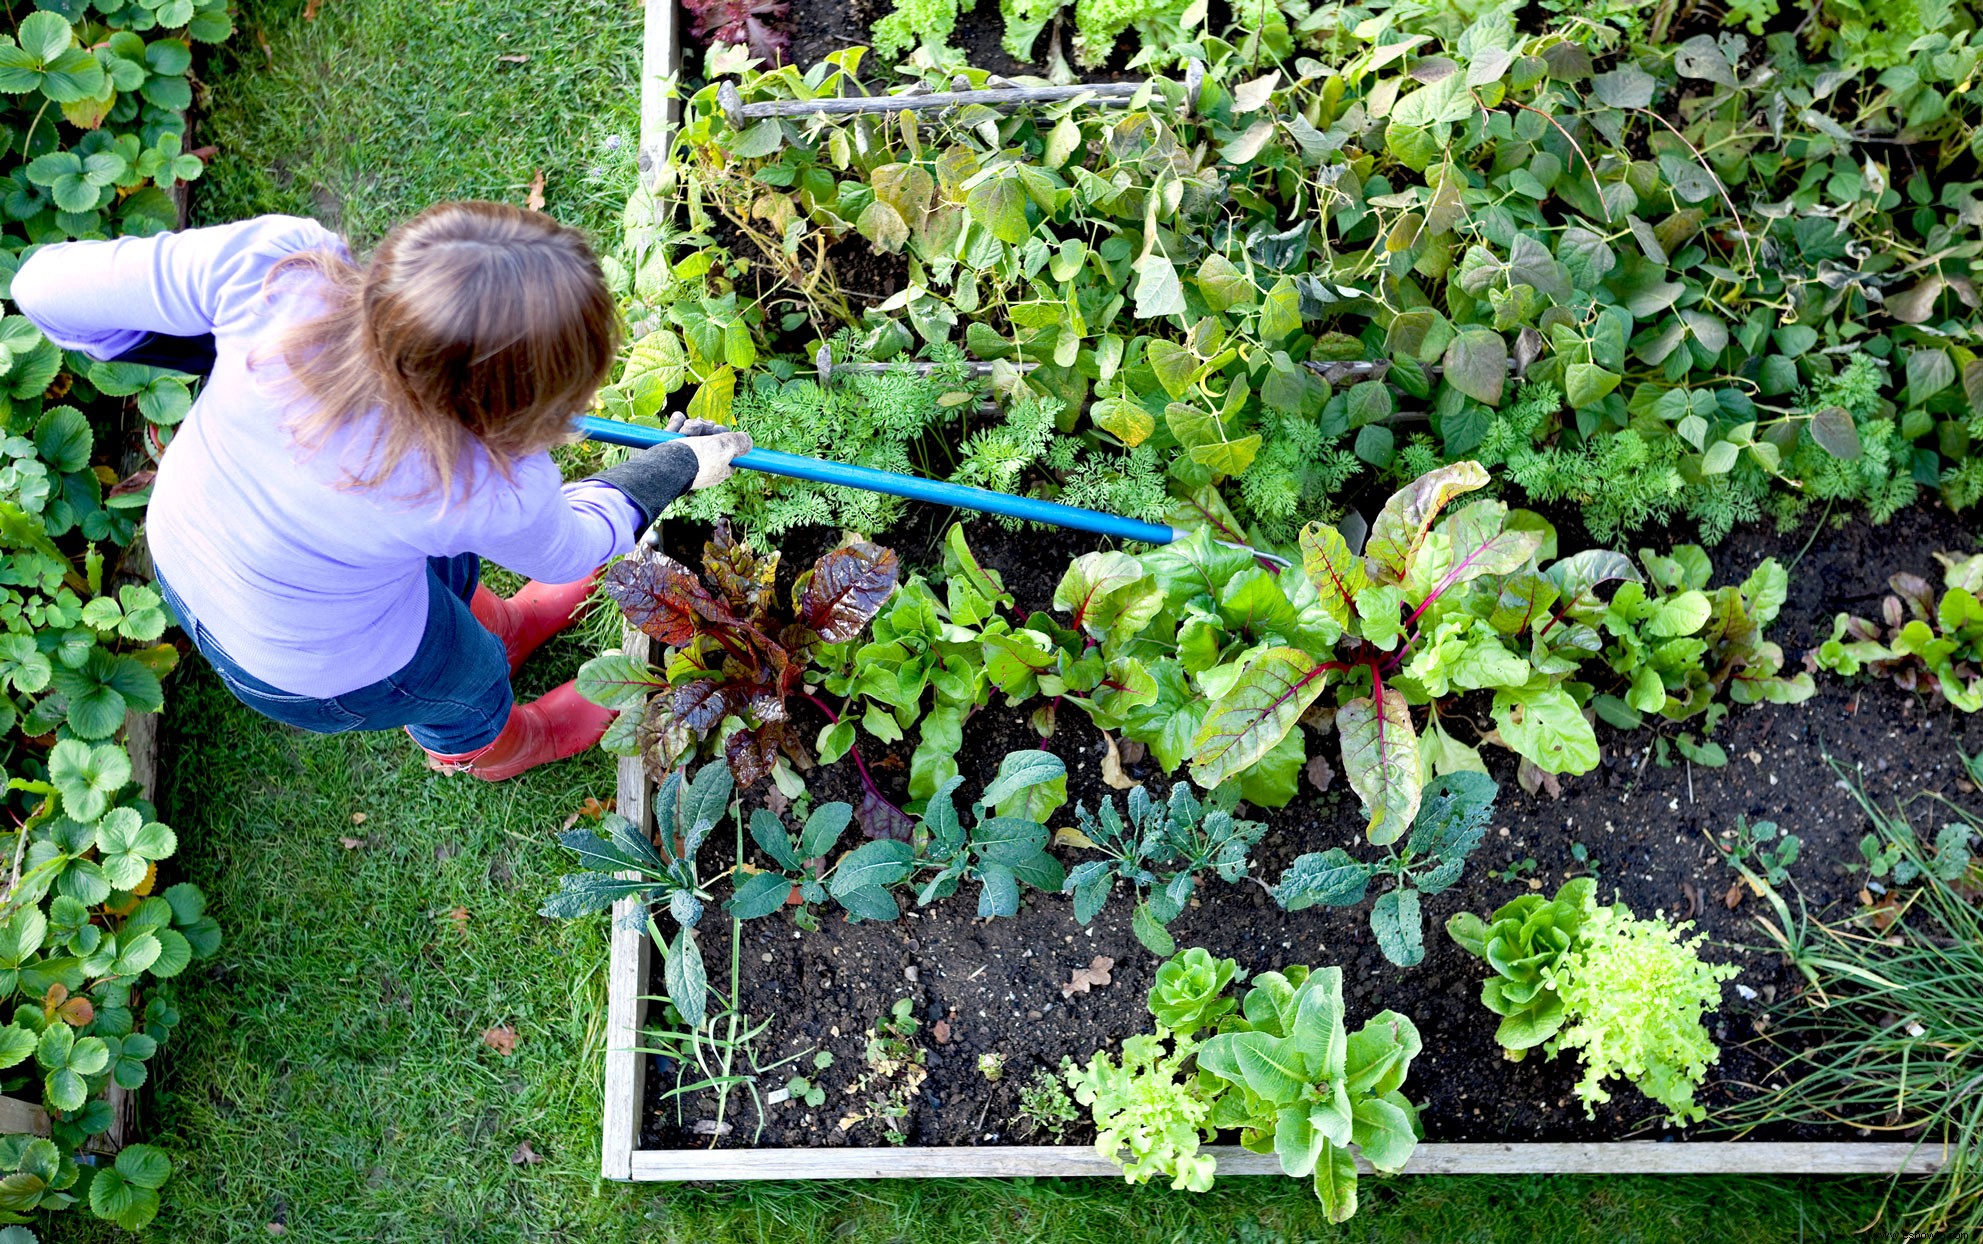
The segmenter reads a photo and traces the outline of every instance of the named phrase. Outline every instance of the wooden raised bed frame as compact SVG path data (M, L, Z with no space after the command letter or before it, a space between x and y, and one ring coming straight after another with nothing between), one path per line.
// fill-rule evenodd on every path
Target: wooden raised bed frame
M610 1180L642 1181L1049 1176L1119 1176L1119 1170L1089 1146L859 1147L821 1149L641 1149L646 1057L640 1050L647 1006L652 948L640 904L630 899L616 903L612 916L603 1106L602 1175ZM1421 1143L1401 1173L1437 1175L1532 1174L1792 1174L1796 1175L1931 1174L1941 1169L1946 1157L1940 1147L1903 1142L1557 1142ZM678 0L645 0L638 167L651 184L667 157L670 132L678 106L670 87L682 65ZM643 830L651 832L653 785L638 758L622 758L618 765L617 809ZM1279 1159L1233 1146L1212 1146L1220 1175L1279 1175ZM650 655L647 636L628 628L624 651L643 661ZM1359 1155L1359 1171L1372 1170Z

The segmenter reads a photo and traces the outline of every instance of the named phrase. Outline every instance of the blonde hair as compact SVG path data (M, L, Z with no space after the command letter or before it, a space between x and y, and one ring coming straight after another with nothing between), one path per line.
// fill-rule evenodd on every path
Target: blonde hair
M472 444L479 443L493 468L507 477L515 461L568 439L572 416L588 404L609 375L621 336L614 302L584 235L542 214L492 202L464 201L434 205L389 231L363 268L330 251L289 256L271 271L272 282L288 271L308 270L325 280L329 310L286 331L277 347L296 384L314 400L313 408L290 424L298 443L313 451L330 435L376 410L382 415L362 471L353 471L348 487L377 488L412 454L423 460L427 476L420 495L438 494L446 501L475 483L456 476Z

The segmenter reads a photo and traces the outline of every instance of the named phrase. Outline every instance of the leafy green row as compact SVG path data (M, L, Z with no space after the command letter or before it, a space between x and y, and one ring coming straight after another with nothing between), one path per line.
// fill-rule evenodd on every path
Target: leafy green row
M1329 7L1271 41L1198 40L1206 74L1190 100L1181 81L1153 80L1125 110L1074 104L877 119L813 116L728 123L712 85L691 98L670 169L687 215L649 234L633 270L640 297L667 308L757 287L744 269L796 274L764 284L752 353L769 357L801 332L859 331L884 355L919 341L1036 365L1011 385L1058 399L1093 445L1155 453L1182 514L1229 505L1254 543L1290 546L1302 518L1331 514L1343 484L1366 469L1405 478L1469 456L1499 468L1537 500L1578 503L1600 538L1685 514L1714 540L1736 521L1770 516L1787 523L1841 504L1884 518L1929 487L1965 507L1983 491L1969 448L1982 373L1972 313L1979 182L1935 175L1938 162L1974 163L1976 51L1966 10L1944 10L1939 28L1868 62L1804 57L1791 36L1699 35L1669 46L1638 26L1556 18L1520 31L1504 7L1465 21L1435 9ZM743 72L737 87L745 102L871 93L857 48L810 67ZM832 261L859 242L907 261L906 287L856 315ZM723 361L684 337L681 382L705 382ZM1052 493L1067 474L1046 463L1032 485ZM742 235L734 255L715 244L716 220ZM1381 381L1342 363L1382 364Z
M17 1222L85 1200L96 1215L136 1231L154 1217L172 1162L153 1146L129 1145L111 1166L80 1166L73 1155L114 1122L105 1089L143 1086L152 1059L179 1019L160 985L215 951L221 935L196 887L180 883L155 894L158 866L176 851L176 837L138 793L120 733L128 714L158 712L176 651L161 640L170 618L150 586L119 581L116 549L130 543L148 491L143 475L121 484L113 467L123 446L101 428L121 428L126 408L168 430L192 404L185 379L138 366L98 363L50 343L23 316L0 316L0 704L0 781L14 827L14 875L0 902L0 1090L41 1101L52 1119L49 1139L8 1138L0 1146L0 1222ZM0 39L0 125L9 140L0 161L0 297L27 252L51 241L159 232L178 223L177 191L201 173L201 159L183 148L193 41L217 42L232 30L225 0L102 0L23 12Z

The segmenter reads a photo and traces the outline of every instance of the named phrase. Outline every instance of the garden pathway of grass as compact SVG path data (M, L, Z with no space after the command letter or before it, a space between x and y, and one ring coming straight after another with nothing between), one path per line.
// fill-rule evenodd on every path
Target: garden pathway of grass
M185 1020L143 1097L145 1125L182 1163L149 1239L185 1244L231 1241L611 1244L615 1241L1040 1244L1329 1240L1631 1244L1840 1240L1864 1218L1858 1187L1779 1180L1410 1179L1366 1182L1364 1213L1345 1228L1327 1226L1310 1192L1294 1181L1231 1178L1201 1197L1101 1180L682 1187L608 1185L597 1180L605 922L550 923L534 913L564 863L552 835L585 798L612 795L612 766L595 753L495 786L429 774L402 735L311 737L266 723L232 701L196 659L171 680L163 804L181 839L179 867L206 890L228 937L217 960L178 989ZM202 223L275 210L318 214L366 245L396 219L442 197L482 196L521 202L541 169L550 212L598 232L615 222L635 117L638 5L600 0L325 0L306 23L301 0L247 4L235 40L201 73L210 90L198 137L221 148L195 199ZM585 654L561 640L526 673L526 695L567 674ZM42 1225L45 1241L108 1240L117 1234L74 1213ZM497 1026L515 1031L514 1053L503 1056L481 1039Z

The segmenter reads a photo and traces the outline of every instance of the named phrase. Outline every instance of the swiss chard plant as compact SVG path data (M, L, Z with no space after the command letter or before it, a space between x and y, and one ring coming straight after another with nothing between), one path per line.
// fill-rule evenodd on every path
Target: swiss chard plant
M562 834L561 842L577 855L582 871L561 875L558 890L540 908L544 916L568 919L604 910L622 899L637 899L645 906L664 904L678 931L672 939L664 937L651 914L640 913L663 958L668 999L691 1030L700 1029L708 1015L709 988L704 960L695 932L712 897L696 860L712 829L729 816L735 784L727 766L711 762L689 779L686 769L670 772L654 794L652 831L645 831L621 813L606 813L598 827L579 827Z
M1596 882L1587 876L1566 881L1552 899L1529 893L1513 899L1485 919L1464 911L1448 919L1447 932L1460 947L1488 963L1495 973L1482 984L1482 1004L1501 1019L1494 1037L1510 1061L1521 1061L1529 1051L1558 1035L1565 1021L1566 1009L1562 993L1550 987L1544 970L1555 969L1574 944L1593 906Z
M641 549L613 565L604 586L632 624L667 647L660 666L650 666L614 652L590 660L580 672L580 692L621 714L604 743L609 750L640 754L659 773L690 759L704 740L720 739L723 756L737 780L747 786L768 776L780 761L806 768L813 760L791 718L789 701L801 694L812 662L822 647L858 636L896 588L897 562L894 552L856 538L825 554L793 584L789 611L782 609L775 588L779 554L761 555L719 523L703 554L708 585L689 567L656 550ZM863 803L863 822L893 808L869 785L876 808Z
M858 730L884 743L900 742L914 729L918 740L910 761L909 794L912 800L928 799L942 783L956 776L964 719L989 700L990 683L983 654L987 639L1010 631L998 611L1013 604L997 572L984 568L970 549L961 524L955 524L945 538L943 594L920 576L912 576L875 616L867 642L850 641L823 648L816 660L829 672L822 682L830 693L850 698L838 721L825 728L815 745L821 763L837 760L854 746Z
M1647 714L1675 723L1706 715L1710 725L1727 711L1727 702L1801 704L1816 692L1810 673L1783 674L1783 649L1762 636L1787 599L1788 573L1773 557L1760 563L1742 584L1707 589L1712 569L1707 554L1698 546L1682 545L1665 557L1642 550L1647 580L1620 585L1604 613L1601 626L1609 640L1603 656L1613 672L1630 683L1621 696L1601 695L1593 705L1601 716L1621 728L1636 728Z
M1892 678L1901 688L1940 695L1955 709L1972 713L1983 707L1983 573L1983 553L1963 558L1937 553L1944 566L1944 590L1938 602L1931 586L1920 576L1903 572L1890 577L1891 594L1883 598L1879 622L1843 613L1837 616L1831 636L1811 654L1812 665L1850 676L1864 672Z
M1424 765L1411 706L1470 690L1490 690L1498 741L1546 773L1582 773L1595 765L1599 751L1569 675L1595 650L1594 633L1585 618L1602 607L1596 588L1633 572L1619 555L1597 550L1561 560L1544 572L1535 563L1545 533L1511 524L1505 504L1477 500L1437 523L1445 504L1488 483L1478 464L1463 463L1433 471L1390 498L1373 523L1360 556L1332 526L1313 522L1302 533L1303 570L1339 640L1321 651L1285 643L1253 653L1229 688L1211 703L1194 737L1193 779L1212 787L1253 763L1279 744L1332 683L1337 687L1333 717L1341 742L1344 774L1369 813L1368 837L1380 846L1396 841L1411 826L1420 802L1424 768L1450 767L1467 752L1441 729L1435 707L1426 732L1440 760Z
M1372 882L1390 881L1390 887L1373 903L1369 925L1384 957L1401 967L1417 966L1425 956L1422 897L1441 894L1459 880L1466 861L1484 835L1499 787L1485 774L1463 769L1436 779L1428 787L1402 849L1391 848L1383 861L1360 862L1341 847L1299 856L1283 873L1272 895L1284 909L1293 911L1315 906L1353 906L1365 900Z
M1164 802L1155 801L1141 784L1131 788L1126 797L1126 816L1118 812L1113 798L1104 798L1092 815L1084 805L1077 807L1077 845L1101 852L1105 858L1082 861L1067 873L1063 889L1072 896L1075 918L1089 924L1104 908L1119 882L1125 885L1135 905L1131 928L1140 942L1157 955L1171 955L1176 943L1166 927L1182 913L1197 891L1201 877L1212 875L1232 883L1248 876L1248 852L1266 831L1265 824L1235 817L1230 809L1201 801L1186 782L1176 782Z

